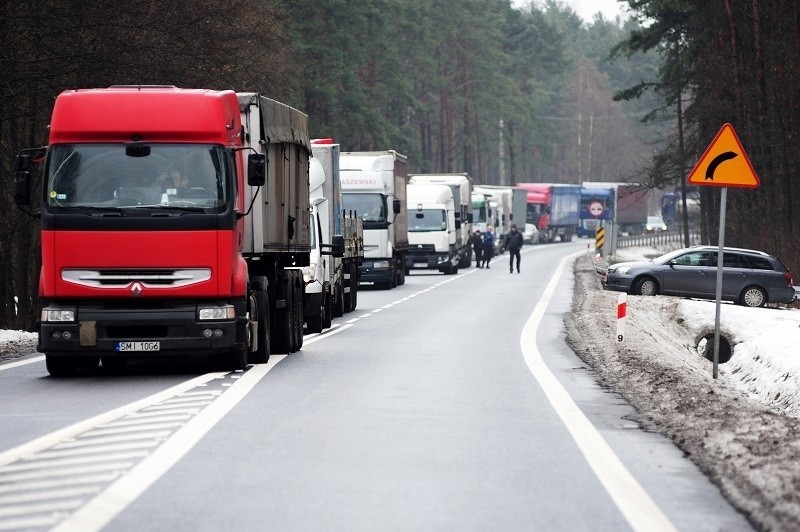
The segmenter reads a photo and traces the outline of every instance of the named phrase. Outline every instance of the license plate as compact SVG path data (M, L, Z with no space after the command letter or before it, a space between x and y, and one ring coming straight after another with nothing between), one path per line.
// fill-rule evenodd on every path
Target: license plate
M115 342L115 350L119 352L143 352L160 351L160 342L156 341L137 341L133 342Z
M417 267L427 267L427 263L423 263L425 262L421 263L414 263L414 266Z

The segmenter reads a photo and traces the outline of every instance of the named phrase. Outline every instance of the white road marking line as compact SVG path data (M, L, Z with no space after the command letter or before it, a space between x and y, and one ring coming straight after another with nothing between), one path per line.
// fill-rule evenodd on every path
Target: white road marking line
M19 361L12 362L0 365L0 371L11 369L13 368L40 362L45 360L45 355L41 355Z
M134 462L130 461L116 462L89 465L83 465L79 467L72 467L12 474L0 474L0 482L11 483L25 481L32 481L42 479L47 479L64 476L71 477L88 473L103 472L108 471L115 472L127 470L133 466Z
M45 479L47 480L38 480L16 483L12 485L0 486L0 494L16 492L42 490L46 490L86 484L95 484L100 483L104 484L112 481L120 475L115 472L102 474L57 480Z
M140 418L131 416L127 416L119 421L106 424L94 430L101 430L145 425L150 424L174 422L184 421L191 418L193 415L185 414L181 414L177 415L163 415L162 417L144 418ZM136 430L142 430L137 428Z
M164 410L136 412L130 414L123 419L127 420L134 419L151 418L163 416L186 414L191 415L197 414L202 409L193 407L191 408L177 408Z
M526 363L545 393L552 406L563 422L594 472L620 511L634 530L640 531L667 530L677 530L671 522L626 468L599 432L579 408L565 389L546 365L536 343L536 333L567 263L585 252L581 251L565 257L551 278L543 294L524 327L520 339L520 344Z
M127 442L95 446L87 446L68 449L48 451L37 453L36 460L66 457L100 453L105 453L117 451L125 451L139 449L146 449L154 447L161 443L156 440L149 441Z
M71 439L98 426L120 418L131 412L137 411L194 388L215 378L226 373L209 373L189 380L143 399L79 422L31 441L27 443L0 453L0 467L53 446L65 440Z
M196 397L195 400L196 402L178 405L158 404L142 409L136 412L132 412L128 415L143 413L161 413L168 412L173 410L180 409L187 411L201 409L212 402L212 399L203 399Z
M139 458L147 455L148 453L144 451L137 451L133 452L123 452L97 457L90 456L86 457L39 460L21 461L19 463L5 466L0 471L2 474L36 470L48 468L66 467L87 464L93 464L102 461L106 462Z
M169 429L182 426L185 423L176 422L171 423L161 423L149 425L144 427L140 426L124 427L113 429L107 429L99 428L85 433L84 436L88 437L101 436L132 433L147 430Z
M97 486L84 486L80 487L62 488L46 490L39 490L34 493L17 494L0 496L0 505L16 505L27 504L55 499L61 499L71 497L80 497L90 495L95 495L102 489Z
M345 323L350 324L354 323L360 320L362 318L354 318L345 322Z
M374 314L381 312L385 309L381 308L378 308L380 309L375 309L371 312Z
M18 530L40 528L51 526L58 521L59 517L55 514L50 514L49 516L41 517L42 516L31 518L23 518L3 521L1 530Z
M324 334L315 338L308 340L304 340L304 346L329 337L333 335L344 331L352 327L352 324L346 324L335 330L331 330Z
M359 316L359 318L364 318L368 317L372 315L371 313L369 313Z
M53 529L55 531L83 531L98 530L107 524L177 463L184 456L229 412L248 394L259 381L285 357L272 355L268 364L257 365L252 368L216 401L205 409L153 452L150 456L139 463L124 476L111 485L107 489Z
M80 506L82 502L82 499L68 499L62 501L38 504L25 507L14 507L6 509L0 509L0 517L18 516L37 513L46 513L67 510L72 510Z
M138 440L151 439L155 440L162 439L169 435L172 431L164 430L165 431L142 432L130 435L102 437L80 437L76 439L67 441L52 448L55 450L72 448L82 446L103 445L121 442L126 442Z

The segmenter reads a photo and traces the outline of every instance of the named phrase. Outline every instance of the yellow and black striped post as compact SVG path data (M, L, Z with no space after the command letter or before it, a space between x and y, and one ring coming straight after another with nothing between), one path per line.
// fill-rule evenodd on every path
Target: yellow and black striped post
M599 226L596 230L596 242L595 246L597 251L600 252L604 246L605 232L605 228Z

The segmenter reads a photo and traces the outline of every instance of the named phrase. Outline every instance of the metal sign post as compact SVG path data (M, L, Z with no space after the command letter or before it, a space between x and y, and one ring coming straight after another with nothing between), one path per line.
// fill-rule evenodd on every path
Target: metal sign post
M725 227L727 192L727 187L721 187L720 208L719 233L719 243L717 259L715 323L713 345L713 378L718 379L719 348L720 330L721 302L721 297L723 273L724 247Z

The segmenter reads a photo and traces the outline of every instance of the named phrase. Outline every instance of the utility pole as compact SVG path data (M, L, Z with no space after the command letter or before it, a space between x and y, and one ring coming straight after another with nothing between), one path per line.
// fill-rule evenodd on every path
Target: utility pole
M504 159L504 136L503 132L504 128L504 123L503 119L500 119L499 124L499 185L505 186L506 182L505 174Z

